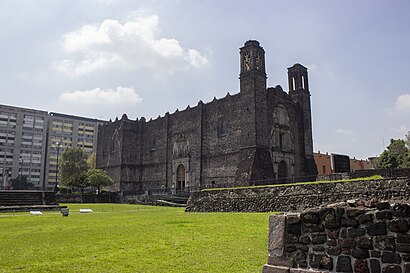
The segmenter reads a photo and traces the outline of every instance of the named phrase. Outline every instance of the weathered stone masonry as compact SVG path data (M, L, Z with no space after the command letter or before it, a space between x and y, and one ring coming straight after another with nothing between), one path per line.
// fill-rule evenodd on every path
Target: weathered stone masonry
M233 189L204 191L192 193L188 201L186 210L190 212L253 212L282 211L286 212L293 211L301 211L307 208L317 207L351 199L364 198L374 198L380 200L402 201L407 202L410 198L410 178L403 179L386 179L365 181L349 182L338 182L300 185L257 188Z
M373 208L355 207L327 207L306 211L300 214L276 215L270 215L268 247L268 264L263 266L262 273L292 273L321 271L338 272L405 273L410 272L410 236L409 232L410 208L408 204L397 203L392 206L387 202L379 202L371 204Z
M247 41L240 51L240 92L205 104L200 101L196 106L192 107L148 121L143 118L135 120L129 120L126 115L99 128L97 152L97 167L106 170L115 182L115 190L120 192L135 191L140 193L149 190L171 189L175 192L196 189L203 187L248 185L289 181L299 179L303 180L315 178L317 172L313 156L310 96L307 68L297 63L288 69L289 87L288 94L279 86L267 88L265 66L265 53L258 41Z

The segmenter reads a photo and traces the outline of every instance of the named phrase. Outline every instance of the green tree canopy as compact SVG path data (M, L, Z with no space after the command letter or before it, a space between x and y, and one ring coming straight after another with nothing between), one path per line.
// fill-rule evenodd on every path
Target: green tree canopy
M12 186L13 190L24 190L29 189L33 187L33 184L29 182L28 183L27 176L21 176L19 175L15 178L10 180L11 188Z
M408 147L406 145L406 141L400 139L394 140L396 139L391 139L388 147L382 153L378 159L375 164L377 168L405 168L410 167L410 156Z
M87 164L89 169L95 169L96 167L96 152L94 152L88 156L87 160Z
M87 155L83 148L77 147L76 148L66 147L62 153L60 162L59 163L59 170L61 177L61 181L64 186L71 187L79 187L82 191L88 186L86 179L86 173L88 169L87 160Z
M100 191L101 187L104 187L109 186L113 184L113 181L104 170L98 169L89 169L86 176L87 183L88 185L96 187L98 190L98 194Z

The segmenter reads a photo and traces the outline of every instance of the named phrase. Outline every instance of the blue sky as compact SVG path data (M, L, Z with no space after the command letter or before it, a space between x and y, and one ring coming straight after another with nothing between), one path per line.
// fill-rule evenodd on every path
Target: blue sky
M1 0L0 6L0 103L90 117L109 119L127 113L130 118L142 117L151 118L196 104L200 100L205 102L239 91L239 49L247 39L259 40L266 52L266 62L269 86L281 85L287 91L287 68L298 62L308 67L313 112L314 151L341 153L360 158L378 155L392 138L403 138L409 129L410 105L409 69L410 57L410 2L406 0L380 1L376 0L346 1L278 1L274 0L236 1L108 1L99 0L63 1L15 1Z

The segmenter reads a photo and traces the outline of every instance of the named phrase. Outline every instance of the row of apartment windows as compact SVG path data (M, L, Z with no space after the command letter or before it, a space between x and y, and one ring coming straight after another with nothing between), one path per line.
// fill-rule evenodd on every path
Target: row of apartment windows
M53 133L57 135L71 135L75 132L71 129L67 129L67 128L62 129L62 128L53 127L52 130ZM93 129L92 131L90 130L82 131L78 130L77 132L78 136L82 137L93 138L94 134L95 134Z
M53 125L60 125L69 126L73 127L74 123L73 121L62 120L60 119L57 119L53 120ZM77 127L81 128L94 130L94 124L86 123L79 123L79 126Z
M30 168L32 169L28 168L21 168L18 170L22 172L35 173L40 173L40 169L36 169Z
M26 148L26 149L30 148L31 150L31 148L36 149L42 149L42 145L36 144L32 145L28 143L26 144L21 144L21 148Z
M15 139L14 135L13 137L0 136L0 143L5 143L14 144Z
M14 150L13 149L1 148L0 149L0 154L5 154L3 153L7 154L8 153L13 154Z
M40 134L28 132L22 132L22 138L29 139L34 139L32 138L36 139L41 140L43 139L43 134Z
M32 167L41 167L41 162L37 161L37 164L36 162L22 161L24 162L18 164L21 166ZM4 158L0 157L0 168L2 164L3 165L12 166L13 164L13 159L8 158Z
M16 113L2 112L0 112L0 118L9 117L15 118L17 117Z
M0 112L0 127L16 128L17 116L15 113Z

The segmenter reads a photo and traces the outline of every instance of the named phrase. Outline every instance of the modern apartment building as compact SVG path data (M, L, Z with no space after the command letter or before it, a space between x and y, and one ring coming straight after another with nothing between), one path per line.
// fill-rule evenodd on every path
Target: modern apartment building
M59 179L58 175L57 162L62 151L66 147L82 147L89 154L93 153L96 149L98 130L98 125L104 123L104 121L69 115L51 112L49 115L49 125L47 143L47 153L45 175L46 187L49 188L53 187Z
M15 178L19 175L26 176L28 180L35 188L42 189L52 189L59 180L57 176L58 171L57 164L57 159L61 154L64 147L80 147L84 148L86 152L90 154L96 150L97 135L98 125L104 123L104 121L76 116L62 114L4 105L0 105L0 182L0 188L8 187L5 176L8 175L10 179Z
M44 171L45 164L44 160L46 152L47 124L48 120L48 113L44 111L0 105L0 174L2 182L7 172L10 178L14 178L20 175L26 176L30 182L36 187L40 188L44 188Z

